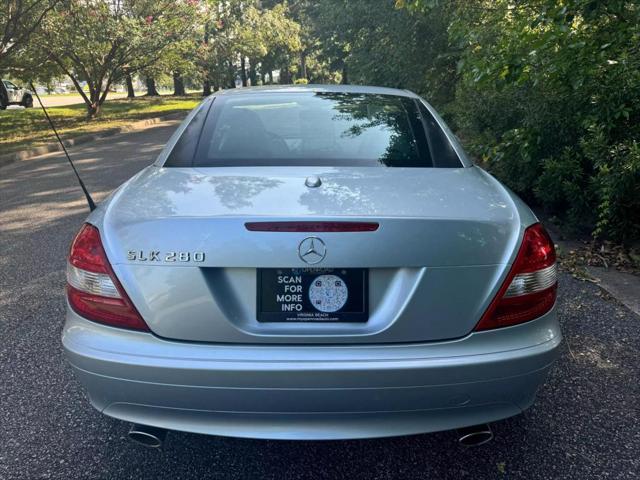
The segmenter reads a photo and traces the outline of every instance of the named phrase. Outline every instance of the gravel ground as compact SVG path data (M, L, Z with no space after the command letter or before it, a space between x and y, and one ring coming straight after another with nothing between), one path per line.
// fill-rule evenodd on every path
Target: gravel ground
M594 478L631 479L640 477L640 381L638 325L640 318L590 283L582 283L566 275L561 275L559 310L565 336L562 356L540 393L537 403L522 416L494 424L495 442L469 451L456 446L454 432L365 441L321 442L262 441L210 437L170 432L164 451L151 451L126 440L127 424L100 415L91 408L64 360L60 340L64 308L64 265L68 245L87 212L67 165L59 154L51 154L0 168L0 479L79 478L137 479L150 478L350 478L435 478L518 478L525 479ZM150 163L176 125L170 124L73 148L90 189L100 199L143 166Z

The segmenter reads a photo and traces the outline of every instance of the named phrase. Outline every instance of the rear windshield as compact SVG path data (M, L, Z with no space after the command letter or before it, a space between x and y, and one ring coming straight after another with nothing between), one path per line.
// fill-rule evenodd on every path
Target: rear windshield
M164 166L214 167L219 166L376 166L403 167L462 167L461 163L439 126L414 99L388 95L322 92L282 93L268 92L216 96L210 109L203 108L185 131Z

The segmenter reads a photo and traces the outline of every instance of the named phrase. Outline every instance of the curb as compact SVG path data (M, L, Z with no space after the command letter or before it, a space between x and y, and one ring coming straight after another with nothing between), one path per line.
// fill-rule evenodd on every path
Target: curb
M618 301L640 317L640 277L632 274L619 271L614 268L606 268L590 266L584 266L586 273L593 278L591 281ZM554 243L559 246L562 251L568 251L574 248L576 242L561 240L554 240ZM552 228L548 228L553 238L556 235Z
M185 118L189 111L172 113L164 116L154 117L138 121L119 127L112 128L96 133L84 135L69 139L63 141L66 148L80 144L90 142L115 135L145 128L165 121ZM58 142L52 142L40 146L3 155L0 155L0 168L18 161L26 160L32 157L63 150Z
M596 279L599 286L634 313L640 316L640 277L635 275L618 271L614 269L609 269L600 267L586 266L587 273Z
M634 313L640 316L640 277L632 274L618 271L614 268L605 268L589 266L584 266L586 273L592 277L592 282ZM578 249L583 245L575 240L560 240L561 234L552 223L547 221L543 215L538 215L539 212L534 212L539 219L543 221L555 244L563 251L567 252L574 249Z

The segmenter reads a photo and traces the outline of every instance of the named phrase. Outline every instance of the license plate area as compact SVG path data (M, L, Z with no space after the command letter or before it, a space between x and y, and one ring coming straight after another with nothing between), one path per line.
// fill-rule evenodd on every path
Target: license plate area
M368 318L368 269L344 268L280 268L276 269L257 269L257 321L264 322L366 322Z

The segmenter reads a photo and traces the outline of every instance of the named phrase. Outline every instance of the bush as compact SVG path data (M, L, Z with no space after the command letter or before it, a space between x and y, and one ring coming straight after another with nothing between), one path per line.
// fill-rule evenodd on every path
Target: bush
M635 0L490 0L454 1L426 0L402 0L375 2L368 0L324 0L320 2L307 2L321 54L316 56L327 68L340 70L340 78L346 82L405 88L421 93L444 115L471 153L513 190L560 219L563 224L590 232L598 238L631 242L640 240L638 158L640 128L640 5Z
M595 233L600 236L611 236L628 243L640 237L640 145L634 140L629 142L613 146L608 156L598 162L598 170L594 180L598 195L598 218Z
M584 0L571 0L561 3L549 0L528 1L513 7L509 1L495 1L495 9L481 11L479 21L457 25L453 30L465 46L461 56L461 74L451 110L471 153L480 158L491 171L519 194L537 203L572 227L587 228L595 237L630 242L640 239L640 108L640 49L636 48L640 40L640 9L631 2L588 2Z

